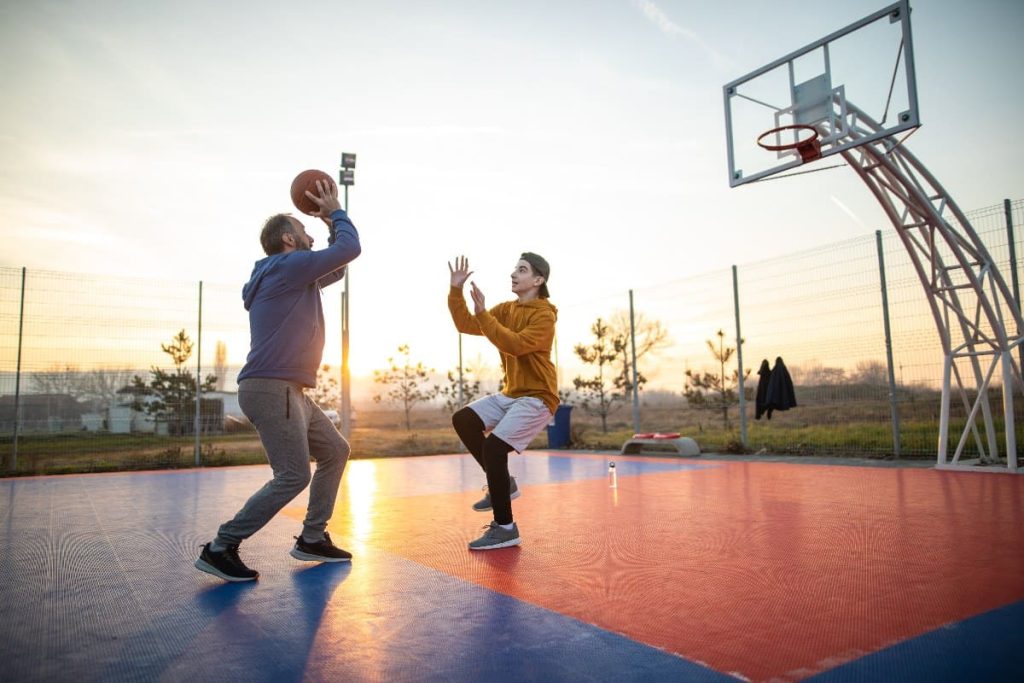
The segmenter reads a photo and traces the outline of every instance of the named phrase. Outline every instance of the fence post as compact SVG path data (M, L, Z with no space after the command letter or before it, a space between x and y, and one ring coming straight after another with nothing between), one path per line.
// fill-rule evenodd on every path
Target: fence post
M733 264L732 271L736 333L738 373L739 407L740 433L740 442L744 448L748 448L747 420L745 406L745 395L742 347L743 343L741 332L737 266ZM723 384L725 379L723 376Z
M342 348L341 364L340 411L341 433L347 440L351 440L351 396L349 362L350 349L349 316L349 301L350 263L346 268L346 273L343 279L343 284L341 314L341 324L342 332L341 336Z
M632 387L633 419L634 433L638 433L641 431L640 420L638 374L635 337L634 301L632 289L629 289L630 328L631 349L632 363Z
M195 466L198 467L201 463L201 440L200 436L202 423L201 415L202 382L201 357L202 335L202 314L203 292L203 283L200 279L198 291L198 327L196 347L196 399L194 425L195 436L194 455Z
M878 257L884 328L888 375L893 441L893 451L896 458L900 458L901 452L900 421L892 346L886 276L884 262L884 255L881 231L876 229L876 244Z
M19 315L19 325L16 370L16 377L14 407L14 424L12 452L9 468L12 473L16 471L17 467L20 417L20 391L21 363L23 339L24 306L27 268L22 268Z
M341 432L345 439L352 441L352 429L351 378L349 365L350 347L350 294L351 264L347 264L343 281L343 290L341 296L341 373L340 396L340 414ZM349 213L349 183L344 183L344 212ZM354 155L352 163L354 167Z

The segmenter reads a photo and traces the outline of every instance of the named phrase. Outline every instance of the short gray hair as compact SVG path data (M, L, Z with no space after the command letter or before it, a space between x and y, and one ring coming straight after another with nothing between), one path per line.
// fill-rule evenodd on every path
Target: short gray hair
M268 256L280 253L284 250L285 245L283 241L283 235L288 234L295 234L294 227L288 214L277 214L267 219L262 229L260 239L263 250Z

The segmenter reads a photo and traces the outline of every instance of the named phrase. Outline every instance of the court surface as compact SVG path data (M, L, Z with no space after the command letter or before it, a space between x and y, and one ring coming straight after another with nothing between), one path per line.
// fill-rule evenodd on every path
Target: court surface
M524 541L519 548L470 553L465 546L491 518L469 508L480 496L483 475L466 454L350 461L330 530L335 541L355 554L352 564L321 565L298 562L287 555L304 515L304 494L241 548L242 557L262 574L257 583L227 584L192 567L200 546L271 474L266 466L0 480L0 679L14 681L772 681L1008 681L1024 679L1024 476L940 471L919 467L878 467L553 452L514 453L509 463L524 495L512 504ZM608 460L616 461L617 487L610 486Z

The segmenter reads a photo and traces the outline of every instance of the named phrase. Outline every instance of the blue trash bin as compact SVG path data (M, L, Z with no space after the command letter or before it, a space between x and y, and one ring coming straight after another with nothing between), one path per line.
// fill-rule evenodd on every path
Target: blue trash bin
M571 441L571 422L570 418L572 406L568 405L560 405L557 407L551 422L546 426L548 438L548 447L554 449L563 449L568 447Z

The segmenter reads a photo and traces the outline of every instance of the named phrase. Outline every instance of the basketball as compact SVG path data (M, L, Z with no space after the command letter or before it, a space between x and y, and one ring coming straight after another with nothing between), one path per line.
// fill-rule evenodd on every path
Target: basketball
M316 169L309 169L298 174L292 182L290 191L292 202L298 210L307 215L316 215L319 211L319 207L304 194L307 190L313 194L318 195L316 184L318 180L327 183L329 187L335 187L335 181L326 173Z

